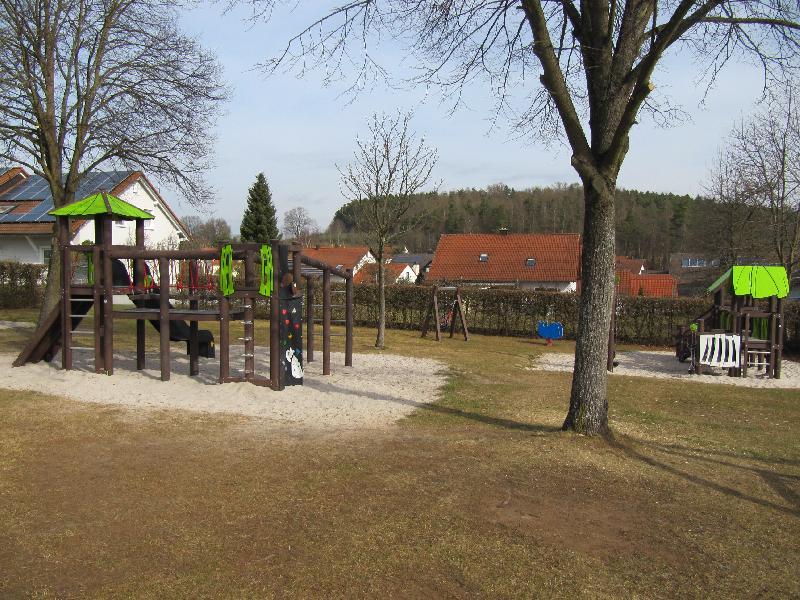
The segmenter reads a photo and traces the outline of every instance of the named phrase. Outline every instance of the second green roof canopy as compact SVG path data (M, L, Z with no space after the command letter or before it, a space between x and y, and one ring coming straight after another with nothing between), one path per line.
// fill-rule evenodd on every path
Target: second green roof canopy
M93 218L98 215L109 215L117 219L128 220L141 219L145 220L154 219L153 215L125 201L105 192L100 192L57 209L50 210L48 214L56 216Z
M740 296L749 295L756 299L776 296L781 299L789 294L789 284L785 268L781 266L734 266L729 269L710 286L707 291L712 292L716 291L719 287L727 282L734 294Z

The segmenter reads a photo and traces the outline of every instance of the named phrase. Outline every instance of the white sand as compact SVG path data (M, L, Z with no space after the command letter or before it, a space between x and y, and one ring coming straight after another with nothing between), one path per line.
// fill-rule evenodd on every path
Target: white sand
M727 370L719 369L711 369L716 374L692 375L688 374L689 362L681 363L676 360L674 352L658 351L617 352L618 365L612 373L618 376L635 376L674 379L696 382L763 388L800 388L800 363L783 359L780 379L772 379L764 377L763 373L759 373L753 368L749 369L747 378L727 376ZM543 353L531 369L538 370L573 372L574 359L573 354L555 353Z
M94 374L92 352L75 352L75 370L62 371L58 357L51 365L44 362L11 368L15 355L0 352L0 364L5 374L0 383L3 388L36 391L80 401L127 406L134 409L177 409L210 413L229 413L271 420L279 424L340 430L386 426L438 398L447 374L445 364L436 361L395 355L354 355L354 367L345 367L343 353L331 353L331 376L322 376L322 352L316 353L314 362L307 365L303 386L291 386L280 392L246 383L217 384L218 360L200 358L200 376L188 377L188 357L178 351L179 345L175 345L171 354L172 372L170 382L161 382L157 355L147 355L147 371L135 372L135 355L131 353L115 353L114 376ZM268 349L258 348L256 372L268 378ZM243 365L242 348L231 347L231 375L236 376Z

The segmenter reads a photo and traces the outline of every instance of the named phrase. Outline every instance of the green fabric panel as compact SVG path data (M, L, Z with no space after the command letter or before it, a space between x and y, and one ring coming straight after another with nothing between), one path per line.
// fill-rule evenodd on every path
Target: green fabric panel
M759 317L761 318L754 318L753 321L752 332L752 336L759 339L768 339L768 318Z
M773 297L784 298L789 294L789 284L785 268L781 266L732 266L733 290L735 295L750 295L756 299Z
M89 285L94 285L94 269L93 254L86 254L87 262L87 280Z
M60 208L51 210L47 213L54 216L81 217L89 217L99 215L110 215L118 219L132 220L136 219L151 220L154 216L123 200L109 194L105 194L105 200L103 193L98 193Z
M235 289L234 288L232 268L232 248L230 244L222 247L221 251L219 275L219 286L221 293L225 296L229 296L234 293Z
M260 250L261 264L261 271L259 293L263 296L270 297L273 290L273 279L274 271L272 251L271 247L268 245L262 245Z

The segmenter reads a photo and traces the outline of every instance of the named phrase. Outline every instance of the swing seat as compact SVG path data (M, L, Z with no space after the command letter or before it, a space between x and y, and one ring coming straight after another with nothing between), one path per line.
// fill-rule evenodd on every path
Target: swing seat
M564 335L562 324L558 322L548 323L544 321L538 321L536 330L539 337L550 340L555 340L562 339Z

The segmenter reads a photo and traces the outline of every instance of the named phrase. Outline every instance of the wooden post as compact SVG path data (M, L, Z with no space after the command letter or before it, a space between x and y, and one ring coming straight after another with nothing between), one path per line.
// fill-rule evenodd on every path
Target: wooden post
M607 371L612 372L614 368L615 348L615 328L616 314L617 298L615 293L612 300L612 309L608 340L607 361Z
M441 341L440 317L438 303L438 287L434 285L433 290L433 297L432 301L433 305L433 317L435 321L436 341L439 342Z
M245 292L243 299L244 308L243 319L243 338L244 370L243 375L245 380L253 380L255 376L255 346L254 339L255 335L254 318L254 311L255 293ZM248 290L257 289L258 285L255 275L257 271L255 267L255 251L248 248L245 252L245 286Z
M314 362L314 278L310 276L306 278L306 341L307 345L306 358L307 362Z
M750 320L750 315L747 311L743 316L744 322L740 337L740 353L741 353L739 365L740 365L739 371L737 374L737 369L733 368L729 370L729 376L735 376L739 375L746 378L748 369L748 350L749 342Z
M72 321L71 316L71 254L68 247L70 241L69 222L68 217L58 217L58 238L61 255L61 262L62 268L61 277L62 295L61 299L62 351L62 368L68 370L72 368L71 327Z
M330 271L326 268L323 272L323 375L330 375L330 337L331 315L331 290Z
M104 370L106 374L113 375L113 285L112 264L110 254L112 242L112 221L109 215L98 217L102 219L102 228L103 236L102 240L103 248L102 265L104 293L103 304L104 340Z
M158 259L159 273L159 305L160 353L161 381L168 381L170 378L170 347L169 330L170 326L169 319L169 263L167 258L161 257Z
M229 376L229 302L228 298L220 293L219 298L219 359L219 384L225 383Z
M284 386L281 375L280 346L279 342L280 326L280 289L279 242L275 240L270 242L275 266L273 270L273 289L270 299L270 378L272 388L276 390L282 390Z
M191 377L199 374L199 353L198 324L198 320L190 320L189 358L190 365L189 373ZM197 260L190 260L189 265L189 276L190 280L189 293L191 297L189 304L190 310L198 311L199 305L196 297L197 291L192 289L191 282L198 280L196 275L198 268Z
M778 311L777 324L776 341L777 345L775 354L774 375L775 379L780 379L781 373L782 355L784 335L784 299L780 298L777 301L777 313Z
M346 270L350 276L346 281L346 293L345 308L346 312L345 323L346 328L345 337L345 366L353 366L353 351L354 317L354 286L352 276L352 269Z
M299 292L300 281L301 283L302 269L301 260L302 252L297 250L292 251L292 260L293 280Z
M144 370L146 361L146 351L145 347L146 337L146 321L137 318L136 323L136 336L137 370ZM134 262L134 272L133 276L134 286L134 294L143 293L145 272L145 261L137 258ZM144 219L136 219L135 224L135 243L137 249L144 250Z
M92 283L93 293L94 316L93 321L94 345L95 367L95 373L100 374L104 372L104 361L102 337L103 331L102 311L103 295L101 284L101 276L100 265L102 265L100 246L95 244L92 249L92 261L94 272L94 278Z

